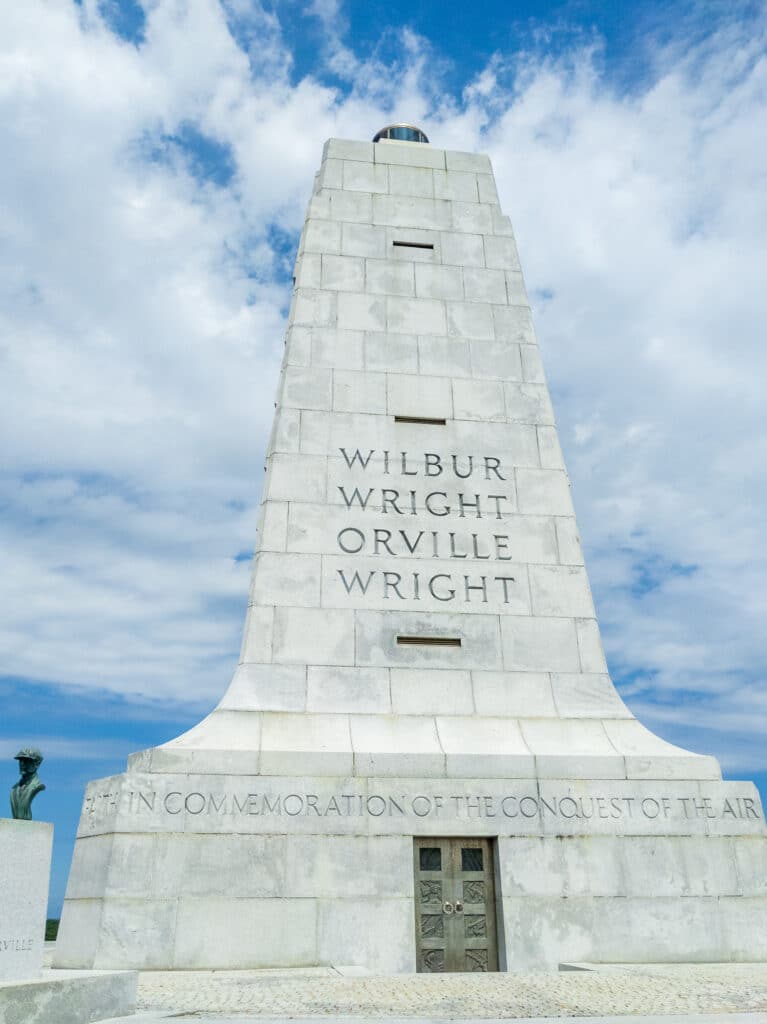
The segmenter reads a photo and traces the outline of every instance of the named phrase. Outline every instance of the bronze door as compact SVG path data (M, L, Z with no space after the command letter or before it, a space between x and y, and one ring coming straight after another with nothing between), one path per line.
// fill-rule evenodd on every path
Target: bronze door
M492 853L491 841L485 839L448 839L416 838L415 843L415 883L417 972L433 972L498 971Z

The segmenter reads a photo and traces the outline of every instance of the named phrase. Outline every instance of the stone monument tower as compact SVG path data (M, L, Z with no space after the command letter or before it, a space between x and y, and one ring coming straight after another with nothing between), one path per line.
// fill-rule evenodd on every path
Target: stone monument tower
M574 961L740 960L767 957L767 833L758 794L751 783L722 782L717 761L675 747L644 729L620 699L609 678L511 224L501 211L488 157L433 148L417 129L394 125L371 142L328 140L301 236L240 663L219 706L188 734L130 758L126 773L88 785L57 948L58 966L109 968L233 968L357 963L379 972L516 970Z

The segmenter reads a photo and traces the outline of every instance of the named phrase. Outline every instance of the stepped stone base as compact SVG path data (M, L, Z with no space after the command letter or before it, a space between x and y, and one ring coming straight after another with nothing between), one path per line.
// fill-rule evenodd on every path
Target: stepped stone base
M84 1024L134 1014L137 998L138 976L135 972L108 972L44 970L38 978L21 982L0 983L0 1024Z
M313 778L132 773L89 785L55 957L56 966L143 969L256 968L341 963L361 965L379 973L407 973L416 970L413 836L493 837L499 957L501 970L554 969L562 961L714 961L767 959L767 839L759 796L751 783L700 781Z

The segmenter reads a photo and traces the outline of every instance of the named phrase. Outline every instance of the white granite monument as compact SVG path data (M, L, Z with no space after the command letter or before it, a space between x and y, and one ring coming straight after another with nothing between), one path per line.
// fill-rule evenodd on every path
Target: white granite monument
M620 699L608 675L560 448L511 225L500 208L488 157L433 148L413 129L393 129L371 142L328 140L301 235L241 658L219 707L184 736L131 757L125 774L93 782L87 789L56 953L58 966L167 969L359 964L377 972L551 968L563 961L711 961L767 957L767 832L758 793L750 782L722 782L717 761L672 746L645 729Z

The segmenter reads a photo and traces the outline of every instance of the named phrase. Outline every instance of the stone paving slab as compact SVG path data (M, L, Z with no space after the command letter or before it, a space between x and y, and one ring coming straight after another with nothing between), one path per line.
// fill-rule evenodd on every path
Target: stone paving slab
M374 976L347 977L325 968L322 973L237 971L194 972L144 972L140 975L138 1010L197 1016L195 1020L245 1016L263 1021L270 1018L342 1018L387 1019L474 1020L564 1018L614 1018L626 1015L713 1015L720 1021L744 1013L761 1014L767 1024L767 964L654 965L578 965L583 969L561 973L519 973Z
M86 1024L116 1014L127 1014L136 1004L137 972L129 972L44 969L39 977L21 981L0 983L0 1024Z
M192 1024L245 1024L250 1021L256 1024L313 1024L368 1024L372 1018L329 1015L307 1017L268 1017L247 1015L225 1016L193 1015L164 1012L157 1014L149 1012L105 1021L101 1024L167 1024L171 1021ZM767 1013L705 1013L707 1014L635 1016L615 1015L596 1017L551 1017L517 1018L516 1024L562 1024L566 1021L578 1020L578 1024L652 1024L735 1024L767 1024ZM386 1017L387 1024L454 1024L459 1019L469 1024L479 1018ZM483 1024L503 1024L509 1018L481 1018Z

